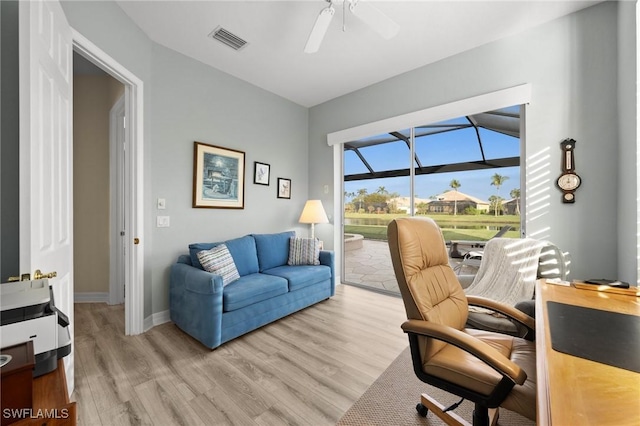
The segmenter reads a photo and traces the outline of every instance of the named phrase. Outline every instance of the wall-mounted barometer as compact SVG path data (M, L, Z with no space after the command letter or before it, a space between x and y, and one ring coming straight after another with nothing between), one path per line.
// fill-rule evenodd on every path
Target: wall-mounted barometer
M565 203L575 203L575 191L581 184L581 179L575 171L574 152L576 141L572 139L566 139L561 142L562 159L561 159L563 172L557 180L557 186L563 192L562 201Z

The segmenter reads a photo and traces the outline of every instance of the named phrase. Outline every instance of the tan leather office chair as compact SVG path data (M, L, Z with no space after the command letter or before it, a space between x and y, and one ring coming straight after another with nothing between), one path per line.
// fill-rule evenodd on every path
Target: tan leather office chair
M388 225L388 240L394 270L405 306L408 319L401 327L408 334L415 374L420 380L475 403L473 425L487 425L497 420L497 410L491 410L493 418L489 416L489 410L502 406L535 421L536 409L536 382L535 347L533 343L522 338L481 330L465 329L469 304L489 307L513 318L533 329L535 325L533 319L512 307L499 305L491 300L471 296L466 297L449 263L445 244L441 230L433 220L425 218L398 218ZM464 420L449 411L428 395L423 394L416 410L425 417L429 409L448 424L465 424Z

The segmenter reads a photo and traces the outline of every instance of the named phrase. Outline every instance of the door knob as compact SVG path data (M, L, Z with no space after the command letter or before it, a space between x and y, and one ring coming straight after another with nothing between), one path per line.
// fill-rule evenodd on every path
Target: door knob
M57 276L57 272L54 271L46 274L44 274L40 271L42 270L37 269L34 273L34 280L38 280L46 278L53 278Z

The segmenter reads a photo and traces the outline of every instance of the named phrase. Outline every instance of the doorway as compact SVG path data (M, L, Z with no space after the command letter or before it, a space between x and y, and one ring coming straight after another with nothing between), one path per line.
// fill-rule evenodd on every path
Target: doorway
M124 285L124 261L116 257L123 252L111 250L123 243L125 233L118 226L127 207L118 185L125 185L124 177L123 156L117 154L125 150L122 144L123 124L122 117L119 125L112 123L111 113L116 105L120 105L120 113L124 117L124 85L103 70L74 51L73 58L73 121L74 205L73 209L74 243L74 301L119 304L124 302L124 295L112 288Z
M144 243L143 175L143 101L144 97L143 82L98 47L75 30L71 29L73 38L73 51L89 62L104 71L124 86L124 113L126 117L123 132L126 154L123 163L122 206L123 221L128 225L125 230L117 230L121 239L124 255L124 285L125 335L141 334L144 330L144 318L143 257Z

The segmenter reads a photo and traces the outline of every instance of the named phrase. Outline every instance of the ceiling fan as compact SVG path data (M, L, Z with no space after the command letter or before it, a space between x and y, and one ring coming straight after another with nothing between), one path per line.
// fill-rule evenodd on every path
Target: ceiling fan
M345 29L345 18L347 6L350 12L355 16L360 19L385 39L392 39L399 31L399 25L393 21L378 9L365 2L358 0L341 0L343 2L343 32ZM318 51L324 37L335 13L334 3L339 0L326 0L330 5L321 11L311 31L304 49L304 53L314 53Z

